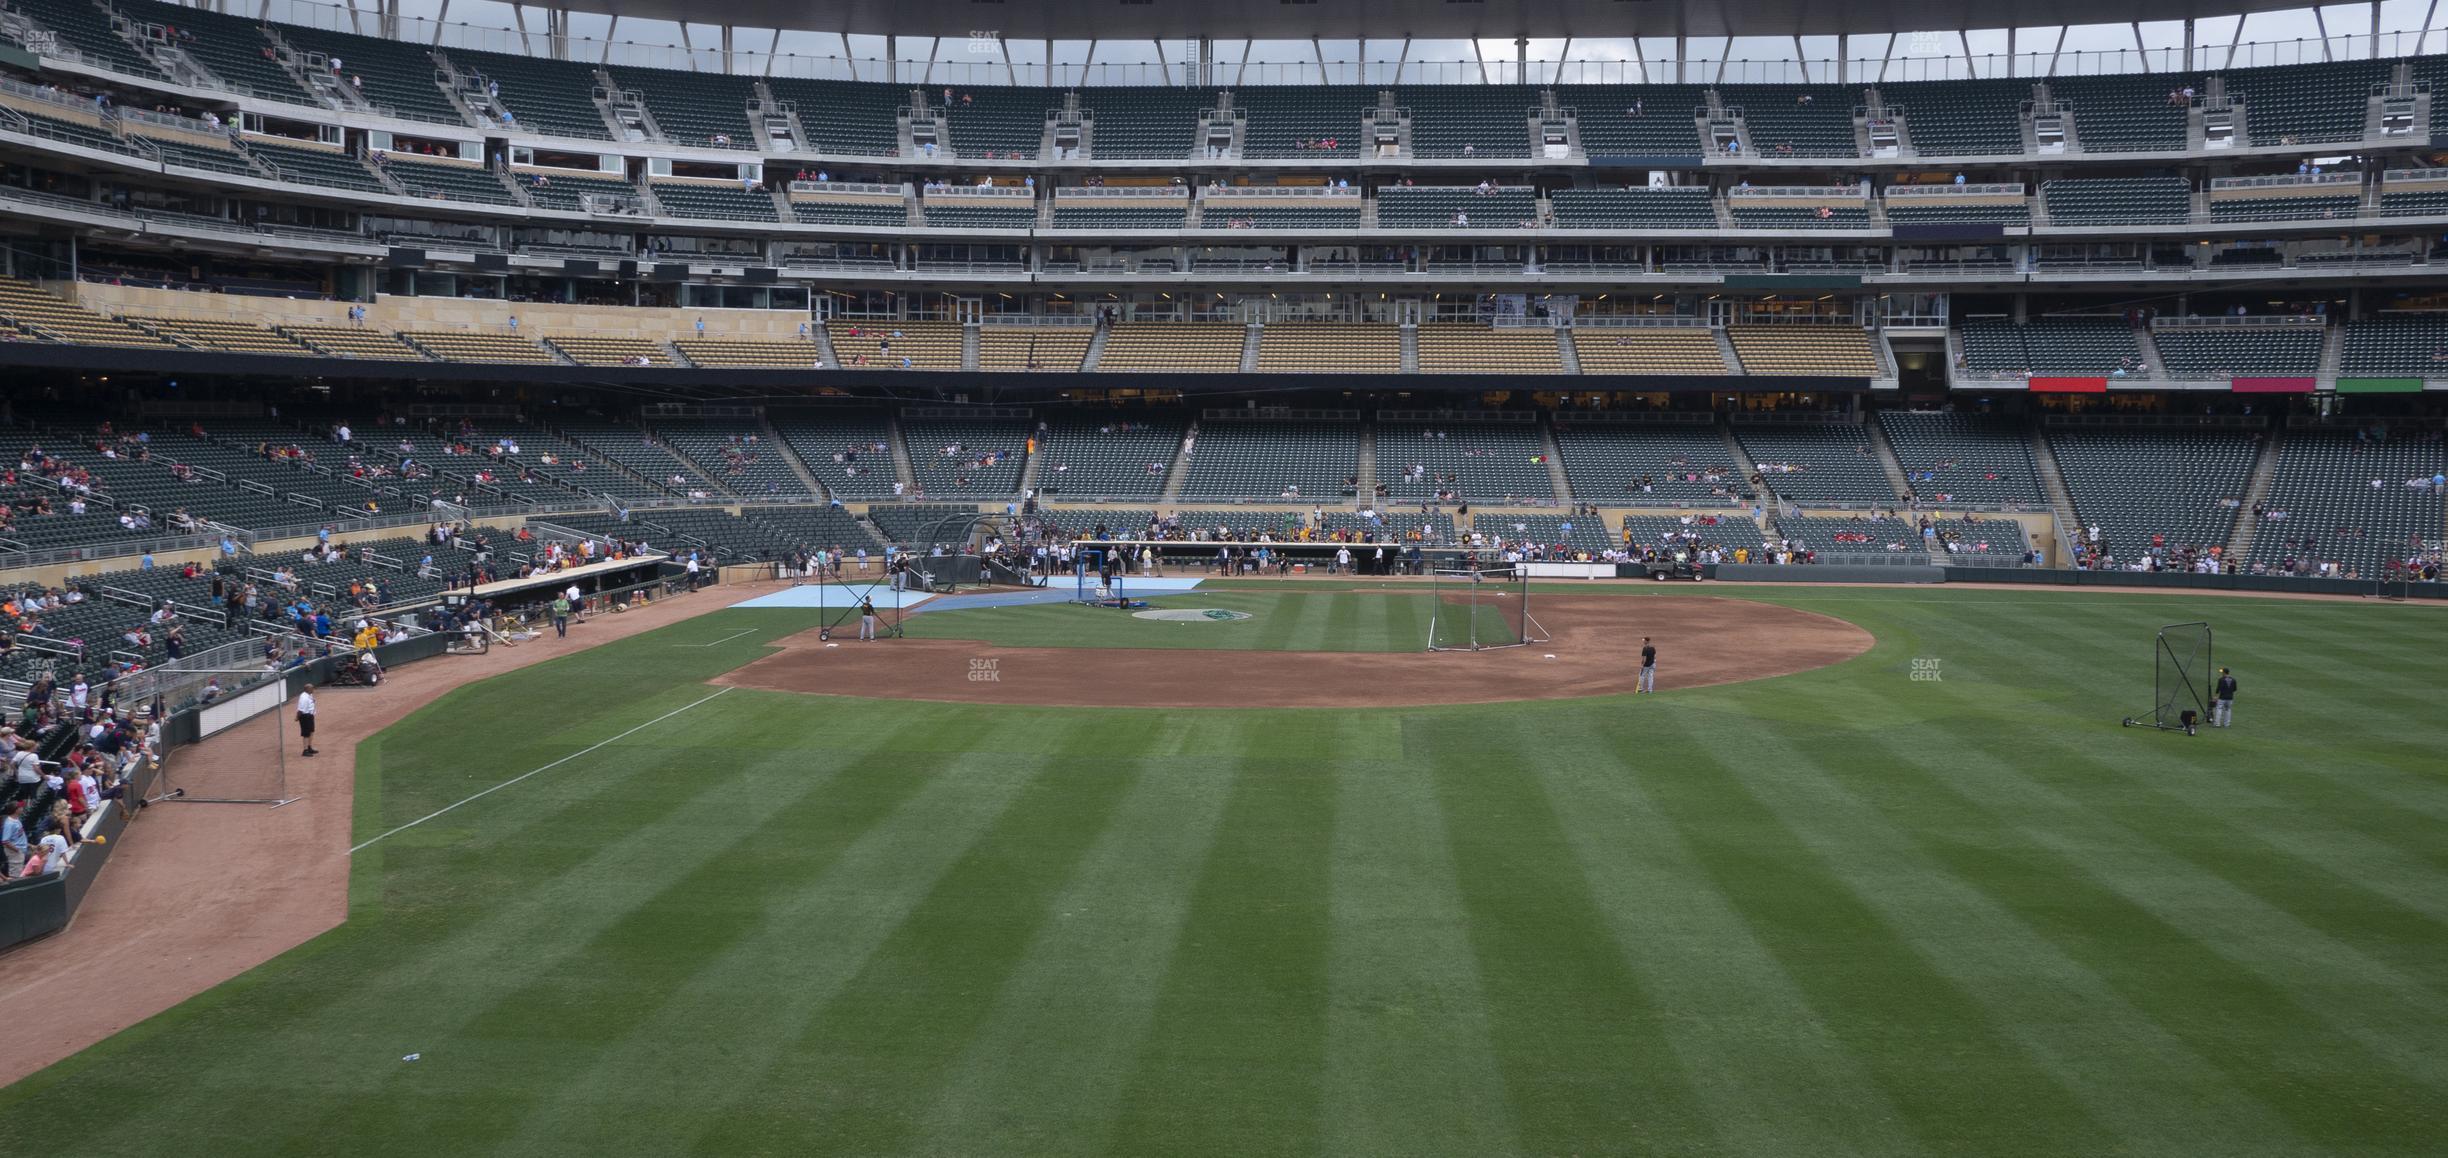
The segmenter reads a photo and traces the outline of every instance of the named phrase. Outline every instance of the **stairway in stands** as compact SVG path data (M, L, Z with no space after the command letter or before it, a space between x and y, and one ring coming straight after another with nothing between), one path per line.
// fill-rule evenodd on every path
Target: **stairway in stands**
M2040 480L2049 499L2057 528L2057 541L2053 563L2056 567L2071 567L2075 565L2071 546L2082 536L2080 519L2043 428L2035 423L2029 434L2030 451Z
M2254 514L2256 508L2266 503L2274 482L2275 473L2283 447L2283 424L2273 424L2262 437L2225 551L2225 556L2239 565L2247 561L2263 521Z

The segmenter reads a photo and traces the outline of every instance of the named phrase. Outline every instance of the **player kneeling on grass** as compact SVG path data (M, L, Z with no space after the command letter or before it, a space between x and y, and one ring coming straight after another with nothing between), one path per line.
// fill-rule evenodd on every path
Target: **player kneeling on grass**
M2237 689L2237 682L2229 668L2221 667L2214 687L2211 726L2222 728L2230 726L2232 719L2232 702Z

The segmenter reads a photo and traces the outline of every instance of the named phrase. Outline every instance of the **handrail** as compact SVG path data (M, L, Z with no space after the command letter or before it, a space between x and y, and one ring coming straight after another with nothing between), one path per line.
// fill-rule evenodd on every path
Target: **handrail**
M2213 192L2230 189L2329 186L2336 185L2359 186L2363 175L2358 171L2336 171L2317 174L2282 174L2212 178L2208 186Z
M1055 200L1128 200L1135 199L1172 201L1190 199L1190 188L1185 185L1163 185L1159 186L1061 186L1053 190Z
M1361 199L1362 189L1353 186L1301 185L1209 185L1199 187L1201 199L1216 198L1239 199Z
M1880 191L1886 199L1944 198L1964 196L2024 196L2029 192L2024 182L2008 183L1908 185L1900 184L1887 186Z

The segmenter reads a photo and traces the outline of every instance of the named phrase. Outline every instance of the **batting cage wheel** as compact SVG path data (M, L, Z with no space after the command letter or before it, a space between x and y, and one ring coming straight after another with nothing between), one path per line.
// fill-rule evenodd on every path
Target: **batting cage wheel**
M2217 674L2213 662L2213 632L2208 622L2162 626L2155 635L2153 647L2153 705L2148 713L2124 717L2121 725L2196 734L2200 723L2208 718L2210 693Z

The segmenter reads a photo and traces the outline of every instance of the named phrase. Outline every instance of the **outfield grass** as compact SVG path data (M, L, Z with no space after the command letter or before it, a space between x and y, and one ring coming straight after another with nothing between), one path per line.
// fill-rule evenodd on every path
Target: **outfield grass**
M2 1093L0 1113L83 1154L1078 1154L2434 1155L2448 1134L2448 780L2438 706L2448 618L2432 607L1999 590L1717 589L1843 616L1878 634L1873 652L1816 673L1681 693L1645 698L1375 711L1061 710L816 698L705 686L817 613L732 610L466 688L380 737L360 760L359 840L680 708L679 715L356 855L351 921L331 934ZM2206 618L2244 682L2235 730L2190 739L2116 727L2146 702L2151 629ZM1182 639L1260 638L1274 617L1320 616L1325 643L1380 647L1363 618L1403 599L1230 588L1185 603L1254 609L1251 622L1180 627ZM915 616L911 628L1029 633L1110 613L1054 608Z

